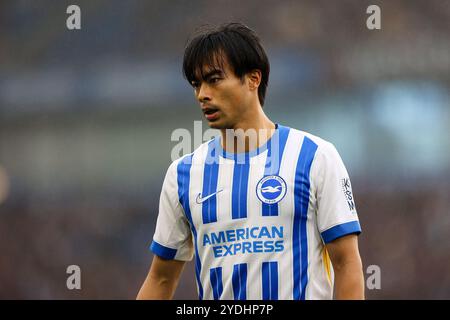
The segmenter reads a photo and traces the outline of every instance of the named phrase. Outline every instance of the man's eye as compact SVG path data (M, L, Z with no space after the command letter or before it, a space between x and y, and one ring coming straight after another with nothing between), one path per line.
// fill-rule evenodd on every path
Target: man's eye
M221 79L219 78L212 78L208 81L211 83L216 83Z

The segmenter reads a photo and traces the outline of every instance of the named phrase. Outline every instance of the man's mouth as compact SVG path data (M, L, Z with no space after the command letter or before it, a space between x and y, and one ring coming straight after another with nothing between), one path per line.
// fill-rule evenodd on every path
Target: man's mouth
M203 109L203 112L207 120L210 121L215 120L218 116L219 110L214 108L208 108L210 107Z

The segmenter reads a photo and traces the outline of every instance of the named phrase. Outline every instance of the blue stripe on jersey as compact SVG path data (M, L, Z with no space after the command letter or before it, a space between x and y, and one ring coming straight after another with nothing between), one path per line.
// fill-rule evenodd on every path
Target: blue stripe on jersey
M355 233L357 234L361 233L361 229L360 225L358 221L353 221L345 223L338 225L337 225L321 233L322 238L325 244L326 244L338 238L346 235Z
M234 219L247 218L247 203L248 183L250 164L250 160L246 159L243 164L238 162L240 161L235 161L234 166L233 178L232 193L232 218Z
M278 300L278 262L262 262L262 300Z
M267 145L267 160L266 160L264 176L273 175L278 175L282 158L288 137L290 128L282 126L278 126L278 129ZM278 216L278 203L272 204L262 203L262 216Z
M307 281L308 261L307 232L306 228L310 189L310 170L317 149L317 145L312 140L305 136L303 141L296 168L294 192L294 215L293 238L293 278L294 282L293 295L294 300L304 300Z
M191 168L192 164L192 158L193 154L190 154L181 159L177 167L177 174L178 192L179 200L184 210L187 219L188 219L194 239L195 251L195 267L197 286L198 284L199 299L202 300L203 298L203 288L201 282L200 276L201 268L201 264L198 253L197 238L197 233L195 227L193 223L189 202L190 173Z
M217 146L216 142L219 139L213 139L208 145L208 151L204 167L202 198L208 197L210 195L218 191L217 188L218 179L219 163L217 153ZM217 221L217 199L215 194L209 198L202 203L202 218L203 224L213 223Z
M214 300L219 300L221 296L223 291L222 276L222 267L218 267L216 268L211 268L210 271L210 280L212 288Z
M269 263L267 262L263 262L262 265L262 299L265 300L269 300L270 298L270 280L269 267Z
M175 258L177 251L176 249L169 248L164 246L153 240L150 248L153 253L165 259L171 260Z
M233 267L232 281L234 297L234 300L246 300L247 298L247 264L245 263L241 263L243 264L238 264Z

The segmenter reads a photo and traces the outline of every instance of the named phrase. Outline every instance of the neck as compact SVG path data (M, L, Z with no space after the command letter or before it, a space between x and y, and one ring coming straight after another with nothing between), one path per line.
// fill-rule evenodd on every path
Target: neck
M250 152L260 147L269 140L275 131L275 125L265 114L259 105L258 108L254 108L252 112L248 112L248 115L235 124L232 128L226 129L221 129L222 141L222 146L225 151L233 153Z

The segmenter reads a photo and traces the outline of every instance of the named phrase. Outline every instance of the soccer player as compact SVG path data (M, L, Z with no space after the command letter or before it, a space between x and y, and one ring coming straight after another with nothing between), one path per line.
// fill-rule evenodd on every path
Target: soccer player
M265 114L262 108L269 79L269 62L258 37L250 28L238 23L231 23L203 30L193 37L185 49L183 68L184 75L191 85L209 126L221 130L219 136L203 144L192 153L182 157L171 164L166 174L161 193L158 219L151 247L154 257L148 274L138 294L138 299L172 299L186 261L195 260L195 273L199 299L297 299L364 299L364 282L357 238L361 231L347 171L335 147L330 143L314 135L278 124L274 124Z

